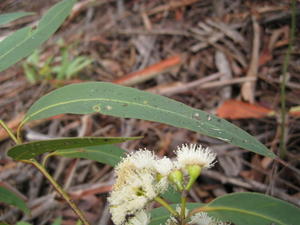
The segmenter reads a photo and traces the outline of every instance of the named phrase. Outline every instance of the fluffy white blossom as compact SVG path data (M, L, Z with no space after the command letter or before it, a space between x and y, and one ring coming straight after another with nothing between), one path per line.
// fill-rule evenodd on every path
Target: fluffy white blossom
M212 217L208 216L208 214L204 212L201 212L196 214L191 217L191 221L187 224L194 225L230 225L227 223L225 223L216 219L215 219Z
M166 157L163 157L163 158L155 160L154 165L154 167L158 173L162 176L166 176L167 177L174 168L174 164L172 160Z
M166 221L165 225L173 225L178 224L178 222L174 216L172 214L169 219ZM180 205L177 205L176 207L176 211L178 214L179 216L181 213L181 209ZM185 212L185 216L187 216L189 211L186 207Z
M213 166L215 162L216 156L216 154L212 152L209 148L204 148L200 145L193 144L187 145L189 144L184 144L186 145L179 146L175 152L177 156L177 166L180 168L184 169L187 167L185 166L194 165L198 165L203 168L209 168Z
M190 222L187 223L190 225L230 225L230 223L225 223L212 217L208 216L209 215L205 212L201 212L194 215L190 218ZM174 225L178 224L178 223L174 216L172 216L166 221L165 225ZM181 212L181 209L178 205L175 210L179 213ZM185 211L185 216L187 216L189 211L187 208Z
M115 170L117 171L121 169L129 164L132 164L135 168L140 169L145 169L143 168L149 169L153 169L153 166L156 160L156 156L150 151L146 149L140 149L139 151L133 152L129 154L124 158L122 160L116 167Z
M145 211L146 210L142 210L138 212L137 212L134 217L130 218L125 224L126 225L148 225L150 222L150 214Z
M129 154L115 167L116 180L109 198L108 199L113 222L117 225L148 225L150 222L150 216L144 209L148 207L150 202L167 190L170 181L170 177L173 173L178 171L182 174L182 170L189 173L191 178L187 186L191 186L198 175L197 170L201 171L201 168L209 168L213 166L215 162L216 154L212 152L207 148L193 144L189 145L185 144L176 149L177 159L175 162L166 157L159 158L145 148ZM192 225L225 225L225 224L211 218L205 213L198 213L193 216L188 224ZM170 217L166 225L178 224L175 217ZM195 170L196 175L193 178L191 174ZM181 208L176 208L178 213ZM187 217L187 209L185 212Z
M117 225L123 224L126 220L127 215L135 215L136 212L142 209L151 201L158 195L155 185L156 181L155 177L151 174L146 171L147 170L143 170L139 172L133 171L127 178L126 184L113 189L110 196L108 200L110 204L110 211L112 215L112 221Z
M136 213L144 208L156 197L166 190L168 185L168 181L167 178L162 176L158 177L158 172L159 168L154 164L158 160L153 153L147 150L140 150L140 151L132 153L123 159L117 166L115 170L116 176L117 177L110 196L108 200L110 204L110 211L112 215L112 219L115 224L118 225L122 224L127 221L128 216L135 216Z
M154 163L154 166L157 178L157 182L158 180L156 187L157 185L158 191L159 189L161 194L162 193L166 191L169 185L169 181L168 176L174 168L174 166L173 161L166 157L165 157L161 159L157 159Z

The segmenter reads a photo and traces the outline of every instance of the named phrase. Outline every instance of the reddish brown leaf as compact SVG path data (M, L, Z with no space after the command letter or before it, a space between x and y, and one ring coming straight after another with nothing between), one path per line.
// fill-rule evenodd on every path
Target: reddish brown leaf
M246 103L241 101L233 100L228 100L223 103L217 110L217 115L222 118L233 119L257 118L261 118L266 116L273 111L269 109L255 104Z
M180 64L181 64L182 60L180 56L176 54L176 56L171 57L164 60L158 63L152 65L144 69L124 76L119 79L114 81L113 83L124 85L131 85L145 81L150 79L171 68Z

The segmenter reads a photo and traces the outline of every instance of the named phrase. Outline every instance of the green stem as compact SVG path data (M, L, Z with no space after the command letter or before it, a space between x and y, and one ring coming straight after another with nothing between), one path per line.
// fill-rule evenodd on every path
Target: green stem
M31 164L37 168L48 180L53 186L56 190L66 201L78 216L81 221L82 221L84 225L90 225L89 223L81 211L76 205L73 201L63 189L53 178L47 171L44 166L40 164L34 159L29 159L31 160L21 160L21 162L29 164ZM21 144L22 142L20 136L20 134L21 126L19 126L17 134L17 138L11 129L1 120L0 119L0 124L6 131L16 144ZM46 162L46 160L44 160L44 165Z
M22 143L21 132L22 129L26 121L27 120L23 120L19 125L17 129L16 135L17 139L20 143Z
M0 124L6 131L9 135L14 141L16 144L20 144L22 142L19 142L19 141L16 137L13 132L4 122L5 121L0 120Z
M84 225L90 225L89 223L81 211L76 205L73 201L63 189L53 178L41 164L34 160L27 160L22 162L30 163L38 169L48 180L53 186L56 190L66 201L73 210L78 216L81 221L82 221Z
M178 217L178 213L163 199L159 197L155 197L154 200L159 203L169 211L173 216Z
M45 167L46 167L47 160L52 156L58 155L57 154L56 152L51 152L53 153L50 153L44 156L43 160L42 161L42 166Z
M185 191L182 191L181 198L181 211L180 215L181 221L185 221L184 220L186 216L185 213L186 215L186 200L187 190L183 190Z
M280 157L283 158L285 157L287 153L285 139L286 141L286 78L287 80L286 75L287 72L290 59L290 56L292 52L292 48L295 36L296 26L296 0L292 0L291 13L291 23L290 38L287 52L286 53L282 70L282 80L280 86L280 92L281 112L281 121L280 128L281 132L280 141Z

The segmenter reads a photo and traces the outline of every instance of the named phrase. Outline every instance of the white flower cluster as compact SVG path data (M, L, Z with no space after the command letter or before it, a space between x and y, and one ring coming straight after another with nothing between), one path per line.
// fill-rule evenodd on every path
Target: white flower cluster
M116 182L113 187L113 191L108 199L113 222L117 225L138 225L145 225L149 223L150 218L148 214L145 210L149 204L151 202L165 191L166 191L170 183L169 176L173 171L181 171L186 174L187 172L187 167L196 165L200 168L211 168L214 164L216 154L212 153L208 148L202 148L201 146L193 145L183 145L175 151L177 157L174 161L166 157L162 158L157 158L150 150L143 149L128 155L119 163L115 169L116 177Z
M197 213L190 218L190 221L186 224L191 225L229 225L229 223L225 223L211 217L205 212L200 212L198 213ZM175 219L172 215L166 222L165 225L175 225L177 224L176 217ZM181 209L179 205L178 207L177 205L176 210L179 214L181 210ZM185 213L187 217L188 214L188 209L185 209Z
M191 217L191 221L187 224L194 225L229 225L229 223L223 222L216 219L212 217L208 216L209 215L205 212L199 212L201 213L197 213Z
M113 186L113 190L109 198L110 206L110 211L112 215L112 219L116 225L120 225L129 222L126 224L131 224L127 218L131 216L136 216L137 212L144 208L157 196L165 191L168 186L168 181L167 177L173 168L173 164L171 160L167 158L159 159L151 152L147 150L139 150L139 151L128 155L118 164L115 170L117 177L115 185Z

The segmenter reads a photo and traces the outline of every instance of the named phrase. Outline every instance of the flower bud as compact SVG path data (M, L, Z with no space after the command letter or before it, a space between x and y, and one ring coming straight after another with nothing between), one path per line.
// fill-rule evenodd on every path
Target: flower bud
M175 184L178 190L181 191L184 189L183 184L183 175L181 171L179 170L175 170L171 172L168 177L169 181Z
M199 165L188 165L187 168L186 168L189 175L189 179L188 183L186 187L186 190L190 190L192 186L199 176L201 172L201 168L202 169Z

